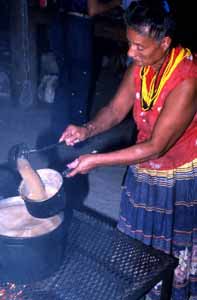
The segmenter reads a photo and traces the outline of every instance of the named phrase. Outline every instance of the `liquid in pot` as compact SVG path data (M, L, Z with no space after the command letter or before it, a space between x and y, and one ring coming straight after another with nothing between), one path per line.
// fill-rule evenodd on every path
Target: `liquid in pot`
M59 214L45 219L36 218L30 215L27 210L21 197L15 197L9 198L1 201L0 206L0 235L11 237L33 237L45 234L52 231L59 226L63 219L63 215Z
M20 174L24 181L26 192L26 196L30 199L39 201L42 200L47 199L47 195L44 184L43 183L39 175L31 166L28 160L24 158L18 158L17 161L17 168Z

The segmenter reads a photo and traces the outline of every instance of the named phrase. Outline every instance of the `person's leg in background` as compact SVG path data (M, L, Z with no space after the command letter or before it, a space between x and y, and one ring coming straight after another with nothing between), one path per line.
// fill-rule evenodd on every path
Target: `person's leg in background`
M57 18L53 23L50 32L51 48L56 58L59 69L59 73L58 86L56 90L56 94L54 103L52 107L51 122L51 127L57 140L67 125L71 123L78 125L81 125L88 121L88 113L90 110L90 94L92 90L92 82L93 78L92 74L93 68L93 22L91 18L69 15L64 15L64 20Z
M50 47L50 49L53 53L55 57L59 70L63 70L62 69L64 63L65 49L64 36L63 17L60 15L62 14L56 14L53 19L50 25L48 35Z
M65 57L64 74L66 94L67 99L65 100L69 102L69 121L74 124L81 125L88 121L88 113L90 105L90 93L92 88L92 84L93 60L93 22L91 18L82 17L78 16L68 15L65 22Z
M59 72L58 79L58 84L56 89L54 102L51 108L51 123L50 127L51 135L49 133L49 137L51 136L50 142L57 142L61 134L65 127L69 124L70 120L68 104L67 89L68 91L68 84L66 84L67 80L67 75L65 72L65 59L66 53L65 44L66 40L65 35L65 15L58 14L53 20L50 27L49 32L49 37L50 49L53 53L55 57L58 67Z

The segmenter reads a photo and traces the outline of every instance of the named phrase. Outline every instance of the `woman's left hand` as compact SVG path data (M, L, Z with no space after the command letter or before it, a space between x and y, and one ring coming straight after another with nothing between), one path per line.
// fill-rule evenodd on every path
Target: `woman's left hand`
M67 174L66 178L67 177L72 177L76 175L77 174L85 174L89 172L91 170L97 166L96 154L89 154L87 155L83 155L79 157L72 162L67 165L68 168L72 170Z

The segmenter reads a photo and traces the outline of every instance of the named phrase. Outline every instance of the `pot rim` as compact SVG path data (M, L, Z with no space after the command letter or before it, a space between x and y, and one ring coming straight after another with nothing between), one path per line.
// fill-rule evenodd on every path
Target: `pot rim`
M46 179L45 178L41 176L48 174L46 173L57 176L60 181L59 182L59 186L58 184L57 190L54 194L50 195L51 196L47 198L42 200L37 200L29 198L24 194L23 189L25 189L25 184L24 180L22 180L19 186L18 190L20 195L23 200L32 203L41 203L46 202L57 195L61 188L63 184L63 177L60 172L57 171L53 169L49 168L45 168L41 169L38 169L36 170L39 175L43 181L44 185L45 183L43 179Z
M59 228L65 220L64 217L64 213L62 212L60 212L55 215L51 217L42 220L44 221L45 220L54 218L55 216L60 218L60 221L55 227L48 231L37 235L20 237L21 236L12 236L4 235L0 233L0 241L1 239L9 241L13 241L13 238L15 241L34 240L40 238L46 237L54 232L59 230ZM2 206L5 207L13 207L13 204L18 205L24 205L25 208L25 203L21 196L14 196L16 197L11 197L3 199L0 202L0 210ZM31 219L36 219L40 220L40 219L35 217L30 214L29 213L27 209L28 216L29 215Z

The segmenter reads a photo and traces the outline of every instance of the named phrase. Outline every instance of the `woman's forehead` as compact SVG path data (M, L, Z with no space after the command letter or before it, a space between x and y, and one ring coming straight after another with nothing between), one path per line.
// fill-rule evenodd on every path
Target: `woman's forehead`
M127 28L127 32L131 32L131 34L134 33L138 35L143 36L149 37L151 36L150 33L150 26L146 25L147 26L143 26L137 27L138 28L128 26Z
M129 27L128 29L127 27L127 39L133 43L141 44L145 44L149 45L157 43L155 42L157 41L153 38L149 36L149 29L144 27L144 29L142 33L137 31L134 29Z

